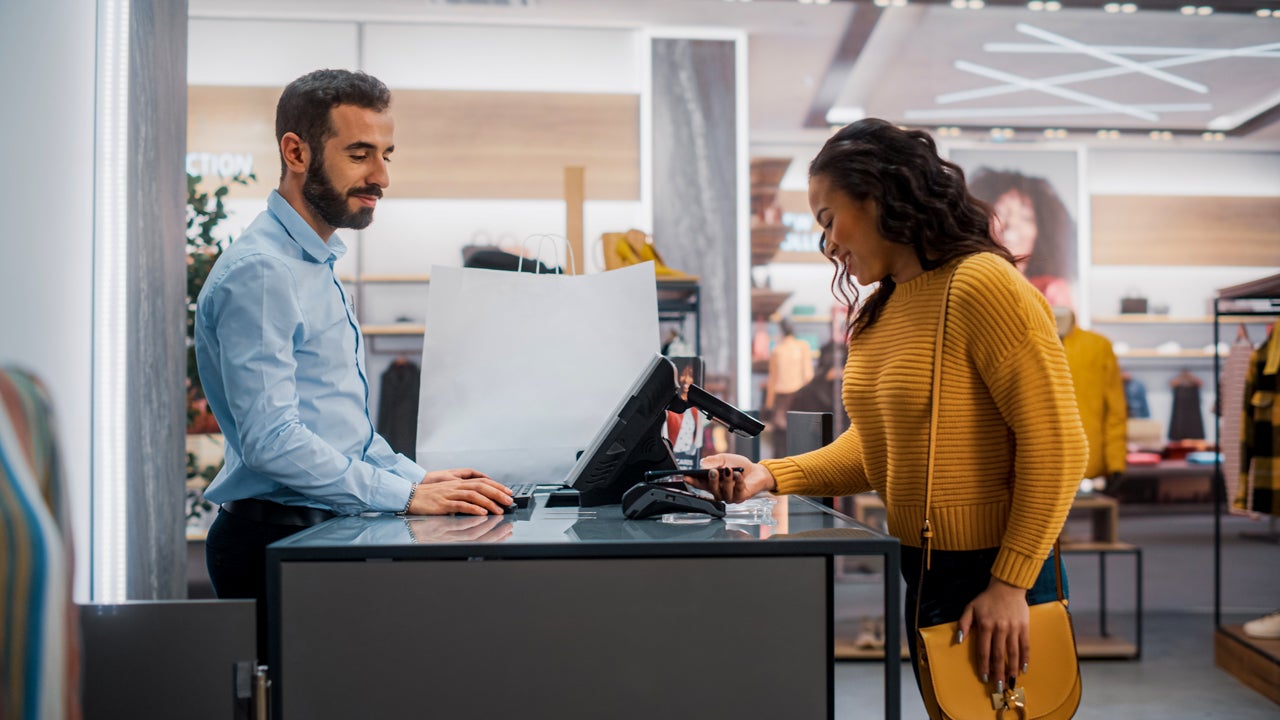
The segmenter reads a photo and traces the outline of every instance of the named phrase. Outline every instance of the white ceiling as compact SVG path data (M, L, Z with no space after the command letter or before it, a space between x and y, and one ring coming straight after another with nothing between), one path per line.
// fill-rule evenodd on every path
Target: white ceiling
M831 130L820 120L831 107L924 127L959 126L972 138L983 138L992 126L1018 129L1016 140L1042 139L1044 128L1067 128L1073 140L1096 141L1097 128L1119 129L1135 142L1148 142L1149 131L1171 130L1179 144L1201 143L1200 133L1211 128L1226 132L1226 146L1280 149L1280 121L1267 124L1280 100L1280 1L1256 0L1259 6L1277 6L1275 19L1233 12L1194 17L1166 11L1108 13L1096 8L1037 13L1022 7L987 7L981 10L957 10L944 3L880 8L870 2L766 0L363 0L189 0L191 17L290 18L383 21L457 21L506 24L614 27L701 27L738 29L748 34L750 139L753 155L811 156ZM985 97L955 99L947 94L1003 87ZM1233 130L1261 113L1248 134L1235 138ZM1058 76L1081 74L1088 79L1065 82Z

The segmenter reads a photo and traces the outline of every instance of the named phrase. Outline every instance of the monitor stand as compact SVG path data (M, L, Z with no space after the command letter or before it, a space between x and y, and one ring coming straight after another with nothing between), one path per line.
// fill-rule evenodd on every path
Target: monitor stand
M666 422L666 412L660 412L643 435L643 440L628 453L625 449L618 446L611 448L607 453L626 453L616 481L584 491L580 496L580 506L585 507L619 504L625 491L637 483L644 481L644 472L652 470L675 470L677 466L668 441L662 437L662 429Z

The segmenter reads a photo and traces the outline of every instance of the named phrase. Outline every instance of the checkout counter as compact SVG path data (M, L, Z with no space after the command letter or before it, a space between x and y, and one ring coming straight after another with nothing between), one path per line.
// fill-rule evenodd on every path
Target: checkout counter
M337 518L280 541L267 549L271 698L275 718L430 717L681 718L834 718L833 566L839 556L870 555L885 559L884 607L887 647L900 646L899 542L805 498L765 496L729 508L725 518L676 513L643 520L625 520L619 506L551 507L541 491L526 508L506 516L407 517L388 515ZM901 662L890 652L885 659L885 718L898 719Z

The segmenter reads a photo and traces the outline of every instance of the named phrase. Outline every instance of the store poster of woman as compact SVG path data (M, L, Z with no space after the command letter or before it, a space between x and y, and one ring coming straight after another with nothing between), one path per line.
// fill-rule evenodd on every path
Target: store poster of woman
M1082 290L1080 284L1080 245L1077 231L1080 205L1080 153L1075 150L1041 150L953 148L948 157L964 169L968 185L973 195L992 206L996 220L996 236L1019 260L1018 267L1037 289L1041 291L1052 306L1068 307L1081 314Z
M678 468L691 469L698 467L703 440L702 436L705 425L696 408L688 407L683 413L667 412L667 421L664 428L664 436L671 444ZM701 357L678 357L671 359L677 370L681 399L687 400L690 385L701 384L703 371Z

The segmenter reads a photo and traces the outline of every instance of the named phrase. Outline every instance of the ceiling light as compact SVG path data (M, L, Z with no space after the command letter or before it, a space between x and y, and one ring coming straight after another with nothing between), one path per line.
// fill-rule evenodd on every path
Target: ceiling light
M891 5L894 7L904 7L908 4L908 0L891 0Z
M1191 5L1190 5L1180 7L1180 13L1184 15L1194 15L1196 12L1196 7Z
M1119 13L1121 8L1120 3L1114 2L1110 2L1103 6L1104 11L1108 13Z
M1041 0L1031 0L1027 5L1028 9L1032 11L1043 11L1045 3Z
M1061 128L1046 128L1043 133L1045 138L1050 139L1062 139L1066 138L1068 134L1066 130Z
M1201 6L1197 8L1196 13L1197 15L1204 16L1211 15L1213 12L1213 8L1210 6Z
M965 9L967 6L967 0L951 0L950 3L951 7L958 9Z
M967 5L969 9L982 9L985 5L984 0L968 0Z
M1173 139L1173 135L1171 131L1163 130L1165 131L1154 130L1149 133L1150 140L1163 141L1170 141Z
M1061 10L1062 7L1061 3L1056 0L1048 0L1044 5L1045 10L1051 12L1055 12Z
M825 5L829 4L832 0L816 0L816 4L821 5Z
M873 0L873 4L878 7L884 8L890 6L890 0Z
M1126 14L1131 14L1136 12L1138 8L1136 4L1131 2L1129 3L1123 3L1121 6L1121 11Z
M1220 132L1207 131L1202 134L1202 139L1206 141L1215 141L1219 142L1225 139L1224 133Z
M1270 9L1266 8L1262 8L1257 10L1255 14L1260 18L1264 18L1271 17L1274 12Z
M1120 135L1119 131L1114 129L1101 129L1097 131L1097 138L1104 140L1115 140L1119 139Z

